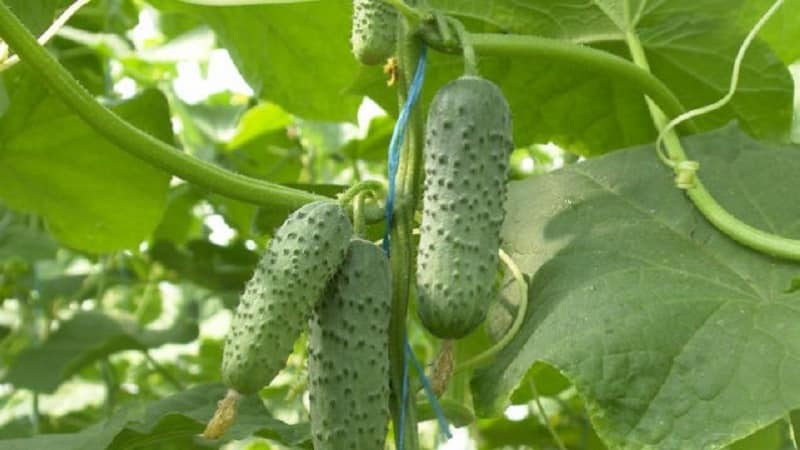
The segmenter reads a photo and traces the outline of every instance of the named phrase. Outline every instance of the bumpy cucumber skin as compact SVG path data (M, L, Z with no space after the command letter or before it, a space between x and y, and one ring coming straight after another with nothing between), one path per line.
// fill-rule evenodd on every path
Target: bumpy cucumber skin
M310 382L309 393L312 437L315 450L368 450L383 449L387 432L389 392L388 331L391 313L391 284L388 260L382 250L370 242L355 238L351 243L347 258L329 286L324 299L316 305L309 323L309 351L308 366Z
M419 315L426 328L440 338L456 339L467 335L484 320L488 306L495 297L495 278L498 264L499 232L505 216L506 183L509 156L513 148L511 114L510 109L500 89L488 80L472 76L464 76L449 83L440 89L431 104L427 122L425 146L425 182L423 212L417 264L417 284Z
M380 0L353 0L353 16L351 38L352 51L357 60L363 64L368 65L383 64L394 53L398 18L397 12L389 5Z
M224 348L222 367L223 382L243 395L253 393L269 383L284 366L296 340L304 328L314 304L320 300L327 284L345 258L353 230L346 214L337 204L329 202L315 202L306 205L292 213L275 233L251 280L247 284L236 311Z

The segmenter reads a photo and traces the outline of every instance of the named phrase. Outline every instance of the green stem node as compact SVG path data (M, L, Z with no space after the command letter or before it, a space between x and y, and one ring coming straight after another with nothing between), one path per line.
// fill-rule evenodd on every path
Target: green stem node
M742 245L772 256L800 261L800 240L795 240L768 233L746 224L731 214L720 205L707 190L696 174L692 173L691 178L691 184L686 185L686 193L695 206L706 219L720 231ZM664 145L666 149L668 158L677 170L678 183L684 180L680 177L687 175L679 170L686 168L686 163L690 162L678 137L674 130L669 130L664 136ZM644 70L649 71L649 66L644 49L635 33L629 32L626 38L633 61ZM648 100L648 106L654 123L659 131L664 130L668 124L668 120L657 104Z

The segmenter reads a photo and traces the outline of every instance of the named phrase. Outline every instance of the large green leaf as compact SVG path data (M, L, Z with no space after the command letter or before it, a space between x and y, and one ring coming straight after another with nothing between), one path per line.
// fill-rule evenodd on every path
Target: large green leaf
M194 282L202 286L215 290L240 292L247 280L251 278L253 270L259 258L258 254L246 248L243 243L237 242L226 247L214 244L205 240L191 240L186 244L185 248L181 248L168 241L157 241L149 252L153 259L176 273L179 279Z
M781 7L765 26L759 36L768 42L769 44L785 63L789 64L800 59L800 45L796 44L800 41L800 26L798 26L798 17L800 17L800 0L785 0ZM776 0L747 0L740 12L740 23L744 29L749 30L765 11L766 12Z
M218 400L224 396L227 388L219 383L198 386L147 405L129 405L108 420L71 434L60 434L40 435L33 438L0 440L0 446L5 450L24 450L48 448L56 448L60 450L114 449L154 448L163 449L193 449L206 447L215 444L203 440L198 436L203 430L207 421L211 418ZM218 444L234 439L241 439L254 435L274 440L287 445L306 447L310 438L308 423L289 425L274 418L267 412L261 400L253 395L242 399L238 406L236 422L225 434Z
M544 361L562 370L585 398L594 426L611 448L717 449L772 423L800 406L800 293L788 291L800 265L762 255L739 245L709 225L674 185L670 171L659 162L651 145L624 151L511 185L508 216L503 229L504 246L531 278L528 313L522 330L491 366L478 372L472 382L478 413L493 413L535 361ZM791 200L800 187L800 147L776 146L752 140L732 126L684 140L688 151L701 162L700 176L724 207L751 225L786 236L800 238L800 203Z
M488 57L480 58L480 73L501 86L514 112L515 138L520 145L552 141L573 152L595 156L614 149L653 141L655 133L643 96L626 81L603 76L578 66L546 58ZM745 0L679 1L642 2L641 10L634 5L635 17L634 27L644 46L654 74L671 88L686 107L695 107L716 101L727 91L733 60L745 33L736 21L736 14ZM522 2L511 0L431 0L431 4L447 13L471 20L470 28L475 31L504 31L550 37L588 45L629 58L623 38L628 27L622 14L622 1L613 0L589 2L578 0L561 1L537 0ZM785 65L760 41L751 48L743 66L743 76L739 91L728 107L695 121L702 130L713 129L733 119L739 120L747 131L759 137L785 138L790 128L792 113L792 82ZM427 103L441 85L463 73L461 59L432 53L422 103ZM379 69L364 69L351 90L371 96L388 111L396 111L396 99L393 92L385 87L384 76Z
M186 343L196 339L198 332L196 303L188 303L170 328L162 329L144 329L131 322L116 320L100 312L92 311L79 313L63 323L42 345L26 349L12 364L4 380L19 388L27 388L42 392L51 392L62 382L88 364L115 352L132 349L143 350L158 347L167 343Z
M31 80L32 73L15 69L2 79L10 90L11 102L9 110L0 118L0 196L11 208L43 215L52 234L66 245L87 251L102 252L135 247L152 232L159 222L165 202L170 176L131 156L98 135L62 104ZM138 127L165 141L170 141L172 135L167 103L158 91L146 91L139 96L114 106L115 112Z
M132 423L115 438L109 449L153 448L169 445L169 448L182 448L191 449L198 448L199 435L214 412L217 402L226 395L227 388L219 383L195 387L177 395L163 399L148 406L145 416L141 421ZM223 441L242 439L255 435L275 440L288 445L300 445L310 440L310 431L307 423L289 425L272 417L265 408L263 403L256 395L243 398L238 404L236 421L223 437Z
M184 2L201 5L220 6L233 6L248 5L271 4L276 4L299 3L313 1L320 1L318 0L180 0Z
M0 226L0 262L16 259L28 262L35 262L36 260L49 258L53 256L57 249L57 243L47 234L41 230L36 229L17 223L13 223L6 226Z
M46 30L56 17L56 14L58 10L72 3L70 0L39 0L35 1L25 0L4 0L18 18L29 28L31 32L37 35Z
M185 4L170 0L153 0L154 4L165 10L178 10L195 14L210 25L218 35L223 46L227 48L243 76L262 98L280 105L289 112L308 119L325 120L353 120L361 99L356 96L343 95L345 89L352 80L358 67L350 52L349 38L351 2L343 0L332 0L276 5L217 7Z

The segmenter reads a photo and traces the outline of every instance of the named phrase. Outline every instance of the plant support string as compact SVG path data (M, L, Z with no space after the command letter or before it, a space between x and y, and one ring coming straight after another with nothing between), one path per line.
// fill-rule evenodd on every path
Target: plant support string
M411 112L419 98L424 81L427 59L427 49L423 46L420 53L413 79L411 83L406 101L401 110L391 138L388 156L388 192L385 211L385 230L383 240L383 248L387 255L391 257L390 246L390 232L393 218L396 192L396 180L399 164L402 144L405 138L405 132ZM426 392L439 422L445 434L449 437L449 427L437 399L430 390L429 383L414 354L406 334L405 341L401 397L400 423L397 427L397 434L398 449L403 450L404 446L405 420L405 408L408 398L408 371L409 361L414 363L423 386L427 386Z

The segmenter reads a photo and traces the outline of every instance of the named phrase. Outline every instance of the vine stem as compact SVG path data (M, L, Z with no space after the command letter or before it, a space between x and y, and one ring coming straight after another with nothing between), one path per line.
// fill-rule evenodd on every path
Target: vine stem
M558 434L547 416L546 411L541 401L541 397L540 395L534 379L532 377L529 382L534 398L535 403L542 421L545 425L549 433L556 444L559 450L567 450L561 438Z
M512 325L500 341L485 351L462 364L458 365L454 371L455 374L481 366L487 363L499 352L509 344L511 340L515 337L522 325L527 312L528 299L528 286L521 271L517 265L507 253L500 249L498 252L500 258L509 270L518 285L520 302Z
M415 28L418 23L426 19L426 15L415 8L409 5L403 0L382 0L386 3L394 7L397 11L401 13L411 26L411 29Z
M316 194L263 181L237 174L193 157L155 138L130 124L96 101L69 73L59 62L42 47L2 0L0 0L0 37L20 56L60 99L97 132L125 151L155 167L215 193L234 199L259 205L288 207L295 208L317 200L333 200Z
M763 253L774 256L794 260L800 260L800 240L789 239L769 233L746 224L731 214L720 205L707 190L699 179L695 179L692 186L685 189L688 196L704 217L720 231L741 244ZM670 160L677 164L689 161L678 136L674 130L669 130L664 135L663 142ZM646 71L650 70L644 49L637 35L630 30L626 35L626 40L634 63ZM659 131L666 129L668 122L667 116L660 110L658 105L648 99L647 104L654 123Z
M361 194L366 192L379 193L386 191L385 186L383 183L377 180L366 180L358 183L348 189L339 196L339 202L344 207L352 203L355 198Z
M600 50L566 41L526 35L466 33L468 40L476 53L485 55L532 56L552 59L574 64L582 69L590 70L627 83L642 91L670 116L677 116L686 110L672 91L662 82L647 71L625 59ZM684 125L689 132L698 132L692 123L688 122Z
M176 391L183 391L186 389L182 382L181 382L176 378L165 368L152 357L148 350L141 350L142 353L146 360L148 361L155 371L162 375L167 382L173 386Z
M411 283L412 243L413 216L419 192L423 131L421 107L411 109L395 181L396 192L390 242L391 246L392 289L393 301L392 315L389 328L389 354L391 371L392 401L391 409L396 435L400 436L400 427L403 427L403 450L415 450L419 448L415 407L412 396L403 399L403 383L405 371L406 339L406 320ZM411 31L414 24L404 21L400 33L398 44L398 64L400 69L398 80L398 98L401 108L405 103L421 51L422 44Z
M100 361L100 367L102 376L106 390L105 404L107 417L111 417L113 413L116 402L116 397L117 383L113 368L108 356Z

